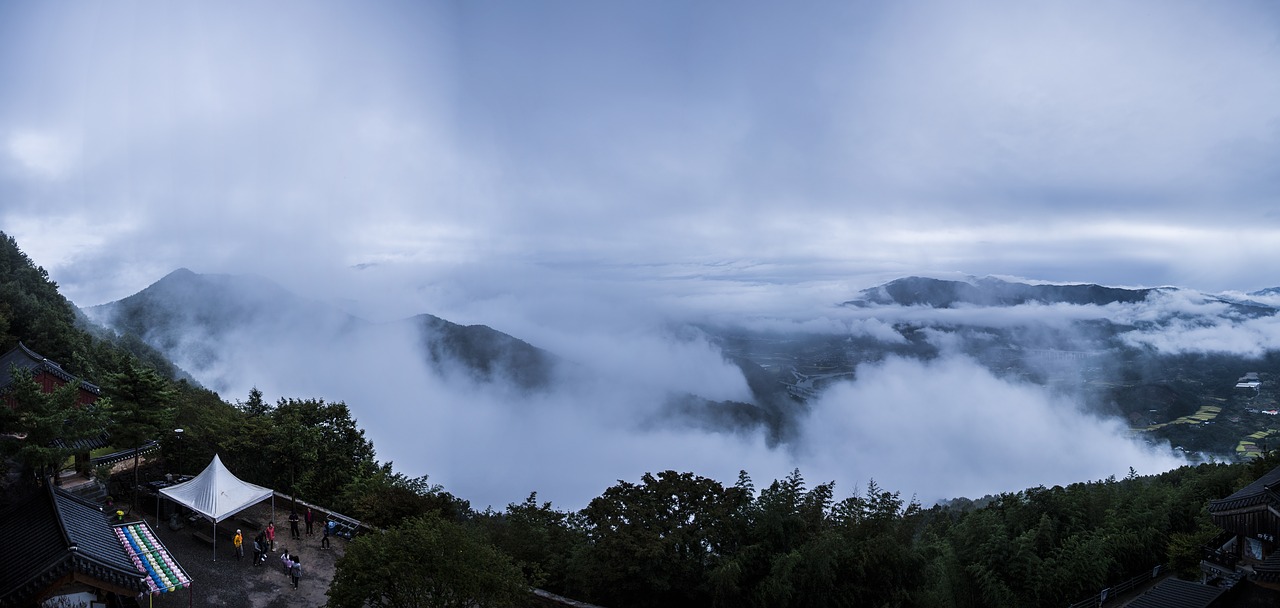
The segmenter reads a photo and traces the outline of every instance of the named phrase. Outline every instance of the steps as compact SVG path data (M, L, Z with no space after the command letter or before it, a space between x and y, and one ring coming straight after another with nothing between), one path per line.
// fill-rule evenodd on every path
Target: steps
M61 487L66 490L94 504L101 504L107 495L105 487L97 480L73 475L62 479Z

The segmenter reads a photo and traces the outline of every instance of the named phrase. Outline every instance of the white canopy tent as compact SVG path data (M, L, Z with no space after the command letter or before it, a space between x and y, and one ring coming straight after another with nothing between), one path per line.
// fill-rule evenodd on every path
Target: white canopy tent
M188 481L160 489L160 494L199 513L213 522L214 558L216 562L216 524L243 510L268 498L272 498L272 510L274 515L274 491L239 479L226 468L216 453L211 463L198 475Z

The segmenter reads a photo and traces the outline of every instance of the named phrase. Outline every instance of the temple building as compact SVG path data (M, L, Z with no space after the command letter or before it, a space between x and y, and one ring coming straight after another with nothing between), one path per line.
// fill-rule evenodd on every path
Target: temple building
M14 383L13 371L20 369L29 371L35 381L45 393L50 393L70 382L78 382L77 403L83 406L95 403L101 394L100 388L92 383L78 379L66 371L57 363L35 352L20 342L17 346L0 356L0 395L4 395ZM109 446L109 438L104 432L91 437L77 438L60 438L57 443L73 451L75 456L75 468L77 473L87 474L90 464L90 450ZM5 403L12 408L12 402L6 399Z
M1209 502L1208 510L1215 524L1224 531L1207 553L1202 565L1206 580L1241 572L1250 581L1262 587L1280 591L1280 551L1276 551L1277 537L1280 533L1280 466L1228 497Z
M98 507L58 488L47 486L0 514L0 535L5 541L0 549L0 607L37 605L55 596L72 596L77 602L88 595L100 601L109 593L133 598L147 590L144 574L136 567L119 541L109 521Z
M16 368L28 370L45 393L49 393L64 385L77 379L65 370L57 363L33 351L20 342L18 345L0 357L0 394L4 394L13 382L12 371ZM93 404L100 396L100 387L80 379L79 384L80 388L78 402L82 405Z
M47 485L0 512L0 591L0 608L52 605L114 606L124 604L121 599L168 593L191 588L192 579L143 521L113 523L113 517L96 504L56 487Z

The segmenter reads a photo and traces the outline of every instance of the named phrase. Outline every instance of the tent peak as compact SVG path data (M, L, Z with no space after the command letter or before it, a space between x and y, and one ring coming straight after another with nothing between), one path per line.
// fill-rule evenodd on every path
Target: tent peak
M210 463L203 471L191 480L161 489L161 494L196 511L206 517L216 522L225 519L246 508L273 496L274 490L243 481L230 472L222 462L219 455L215 454Z

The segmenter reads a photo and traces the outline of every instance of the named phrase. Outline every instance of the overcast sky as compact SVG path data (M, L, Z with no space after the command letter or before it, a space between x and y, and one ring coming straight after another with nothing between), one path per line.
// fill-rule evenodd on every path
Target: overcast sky
M367 298L370 285L397 285L407 290L384 315L464 308L461 304L567 286L748 309L769 305L761 286L836 286L832 301L888 276L953 271L1053 280L1247 290L1280 284L1280 9L1270 2L1098 2L766 3L612 2L311 2L0 2L0 225L83 307L128 296L179 266L201 272L258 273L317 297Z
M429 312L459 323L484 323L560 353L624 353L668 318L739 319L803 327L868 286L903 275L997 275L1052 281L1244 291L1280 285L1280 9L1273 2L588 2L306 2L0 2L0 225L82 308L130 296L180 266L201 273L257 274L379 322ZM900 389L928 404L967 383L999 399L1034 402L1044 430L1067 427L1051 397L984 376L963 360L935 365L891 361L821 399L807 433L839 447L855 418L844 401L875 402ZM802 458L823 475L867 455L847 446ZM599 474L607 480L654 468L652 442L627 463ZM602 424L593 433L629 447L631 428ZM784 474L796 459L769 451L765 474ZM1240 326L1234 341L1252 343L1280 332ZM723 463L708 466L731 482L739 461L728 448ZM1108 423L1092 428L1106 442L1122 435ZM1106 466L1124 472L1124 442ZM574 501L602 488L595 477ZM1101 471L1072 468L1067 481ZM691 434L686 444L706 446L708 436ZM843 479L864 480L875 471L859 470ZM962 440L944 420L937 432ZM930 380L923 397L910 378ZM1030 431L1028 445L1052 440Z

